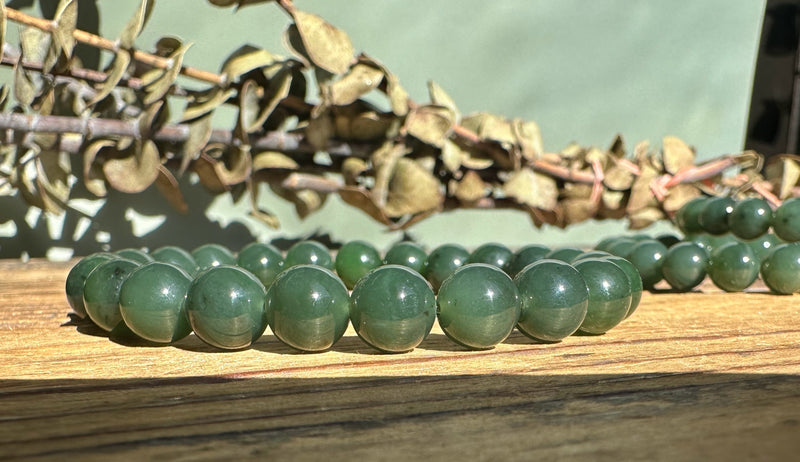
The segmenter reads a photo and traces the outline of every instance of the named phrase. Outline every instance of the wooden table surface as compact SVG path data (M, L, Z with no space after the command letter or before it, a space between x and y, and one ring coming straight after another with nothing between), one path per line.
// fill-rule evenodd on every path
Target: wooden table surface
M0 459L102 460L123 459L403 460L421 457L479 460L699 460L796 460L800 451L800 295L780 297L762 293L727 294L709 289L693 294L646 294L634 316L604 336L571 337L558 344L536 344L517 333L491 351L469 352L450 342L438 327L416 351L398 356L371 352L350 329L332 351L318 354L297 354L267 334L252 349L218 353L192 336L173 346L130 345L130 341L109 338L85 323L71 321L63 290L68 263L0 261Z

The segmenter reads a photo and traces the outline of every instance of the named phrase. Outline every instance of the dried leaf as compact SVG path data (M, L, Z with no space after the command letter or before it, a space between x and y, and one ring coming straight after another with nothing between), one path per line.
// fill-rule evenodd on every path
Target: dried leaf
M523 157L529 161L538 160L544 152L543 143L539 127L534 121L524 121L520 119L513 119L511 127L517 144Z
M324 205L327 195L307 189L296 190L288 189L274 183L270 183L270 188L279 196L294 204L298 216L303 219L318 210Z
M347 105L354 102L362 96L368 93L378 87L384 78L384 74L382 70L366 63L357 63L339 80L334 83L330 86L330 102L335 105L340 106Z
M625 210L623 206L623 200L626 194L622 191L604 190L601 197L604 208L605 217L613 217L620 218L625 215ZM610 211L616 211L616 214L609 214Z
M394 175L396 166L399 159L409 153L410 149L403 144L396 144L391 141L387 141L371 155L372 164L375 174L374 185L372 189L372 197L378 206L382 207L386 204L389 188L390 181Z
M347 34L316 15L295 9L292 13L298 33L308 56L314 65L334 74L341 74L347 71L354 56L353 46Z
M561 201L561 205L563 212L563 216L564 224L566 225L583 222L593 217L597 211L597 205L591 200L587 198L574 198Z
M686 203L692 199L700 196L701 192L694 185L688 184L678 184L668 190L667 194L662 204L663 209L667 212L674 212L678 210Z
M141 0L139 7L123 29L120 35L119 42L121 48L126 49L133 49L135 41L143 29L149 18L153 8L154 0Z
M494 141L500 143L505 149L509 149L514 145L517 140L513 131L511 122L503 117L485 113L483 119L477 132L482 139L488 141Z
M651 183L659 176L659 172L647 164L644 164L641 168L641 172L632 185L631 192L627 207L627 210L629 214L642 209L650 207L655 207L659 204L651 192Z
M635 177L633 173L628 169L619 164L617 164L604 171L604 178L603 182L606 187L615 190L622 191L630 189L634 181Z
M445 141L454 122L454 115L451 110L442 106L428 105L424 105L415 108L409 112L406 118L405 127L408 133L423 142L440 148L444 145Z
M220 193L230 189L228 185L226 185L220 176L217 167L218 161L207 154L202 153L192 165L195 172L198 176L202 185L212 193Z
M490 190L489 186L485 183L483 181L477 173L473 171L467 171L459 182L453 181L454 185L452 195L461 201L467 203L472 203L482 198L487 196Z
M224 103L236 93L236 89L227 89L215 86L203 93L196 94L190 99L181 117L180 121L189 121L209 114L215 109Z
M695 157L694 151L679 138L672 136L665 136L662 142L662 157L665 170L670 174L674 174L683 169L694 165Z
M455 175L460 174L460 170L462 163L462 159L469 155L463 151L460 146L448 139L443 144L440 157L446 169Z
M289 94L291 86L293 74L290 68L282 68L271 80L268 87L264 90L266 94L262 97L257 96L259 91L261 90L255 82L251 80L247 81L240 92L241 103L240 116L240 120L243 130L247 133L251 133L261 129L269 117L275 110L278 106L281 100L285 99Z
M402 117L408 114L409 108L409 94L399 82L399 80L392 74L386 73L387 89L386 93L389 98L392 111L395 115Z
M438 84L431 80L428 80L428 89L431 102L435 105L442 106L450 109L454 117L454 121L457 121L462 117L454 101Z
M624 138L621 134L617 134L611 144L608 150L611 155L618 159L624 158L626 155L626 151Z
M5 43L5 38L7 27L7 16L5 2L0 2L0 51Z
M117 190L127 193L138 193L144 191L155 181L158 176L160 161L158 149L154 142L150 140L140 140L135 143L133 148L127 156L119 158L109 158L103 165L103 171L108 182Z
M114 141L105 139L100 139L90 143L84 150L83 161L83 177L85 186L90 192L99 197L105 197L107 193L102 167L95 162L95 160L101 152L107 149L113 149L116 143Z
M20 106L24 108L30 107L31 104L36 96L37 91L35 86L28 73L21 64L21 57L14 68L14 96Z
M335 132L335 126L330 111L317 107L312 113L312 117L310 118L304 131L306 139L313 148L318 151L326 151L329 141L333 136Z
M182 66L182 62L185 54L192 45L190 42L182 45L170 56L171 66L160 74L151 84L147 85L145 90L147 94L144 99L144 104L149 105L163 98L171 88L178 76Z
M379 113L373 110L365 110L364 105L357 102L348 106L332 108L332 112L334 116L335 136L341 139L366 141L389 138L389 131L395 131L399 123L397 119L394 115L390 114Z
M549 177L533 171L529 168L523 168L523 169L513 172L503 186L503 190L506 196L514 198L517 202L531 206L543 210L552 210L557 206L558 190L555 180Z
M377 205L368 191L361 187L355 186L343 186L338 192L342 200L346 203L363 211L377 221L390 226L391 222L381 208Z
M172 173L163 165L159 165L158 170L158 175L155 181L156 186L160 193L165 197L172 207L176 209L179 213L184 214L188 213L188 206L180 189L178 182Z
M270 66L280 61L280 58L263 49L255 47L251 45L244 45L235 51L226 59L221 67L221 72L227 76L227 82L230 83L235 81L245 74L253 70Z
M44 207L44 210L54 213L61 213L65 210L66 203L69 198L71 188L70 184L71 166L69 159L69 154L55 151L41 151L36 158L36 167L37 171L36 180L37 189L39 190Z
M423 212L440 207L444 199L440 187L439 180L413 160L401 157L397 162L389 186L388 196L384 209L388 217L396 217Z
M280 223L277 217L273 214L260 208L259 203L259 189L258 184L253 182L251 178L246 181L246 188L249 195L251 208L250 215L257 219L268 226L274 229L278 229L280 227Z
M299 168L299 164L295 160L283 153L274 151L266 151L256 154L253 158L253 162L252 169L255 171L266 169L279 169L294 170Z
M88 104L93 106L108 96L116 87L127 71L131 61L130 53L127 50L121 49L117 51L113 60L109 67L105 70L106 76L106 80L97 87L97 93Z
M645 228L656 222L665 218L663 212L659 209L655 207L646 207L629 214L629 227L634 230Z
M190 163L198 158L203 149L207 145L212 133L212 113L210 112L189 123L189 133L187 138L184 142L182 146L181 165L178 173L181 175L188 169Z
M346 185L354 185L358 184L358 178L362 173L366 171L368 167L366 162L364 160L354 157L349 157L343 162L342 169L342 175Z
M66 57L70 58L75 45L75 41L73 34L76 29L77 24L78 2L74 0L61 0L58 5L54 19L54 26L52 29L52 34L54 41L60 48Z
M213 157L219 157L212 165L216 173L216 177L226 186L230 186L244 182L250 175L252 171L252 159L250 153L250 147L246 145L238 146L228 146L220 144L213 144L206 147L204 154ZM221 158L225 162L219 161Z
M219 7L229 7L235 5L238 9L244 6L257 4L262 3L271 2L275 0L207 0L212 4Z
M792 191L800 179L800 157L789 155L782 155L770 159L765 168L765 174L767 179L773 186L773 190L778 191L778 198L785 199L792 195Z

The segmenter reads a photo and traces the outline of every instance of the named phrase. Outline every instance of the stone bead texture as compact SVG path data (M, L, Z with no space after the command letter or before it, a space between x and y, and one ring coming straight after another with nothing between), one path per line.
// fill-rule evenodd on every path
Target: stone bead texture
M762 262L760 268L761 277L773 293L784 295L789 295L800 291L800 243L790 243L777 246L767 259Z
M476 248L470 255L466 263L482 263L491 265L503 269L508 265L513 255L512 251L507 247L498 243L487 243Z
M84 303L87 313L94 323L105 331L112 331L122 320L119 304L120 287L127 278L140 264L131 260L119 258L106 261L97 266L88 276L85 281L83 295Z
M769 229L771 225L773 217L773 212L768 202L761 198L752 197L737 202L728 218L728 225L732 234L742 239L748 240L756 238L766 233Z
M545 258L563 261L569 263L576 257L582 254L583 250L578 248L572 247L561 247L553 250L545 256Z
M417 273L409 268L398 265L387 265L375 269L363 277L352 291L350 309L350 318L356 332L365 343L382 352L395 353L410 351L419 345L430 333L436 317L436 305L434 293L428 282Z
M706 269L708 262L708 254L703 248L692 242L683 242L670 248L665 255L662 264L662 273L665 279L673 289L679 292L687 292L698 286L706 277Z
M626 318L630 317L636 310L641 302L643 290L643 285L641 275L634 265L624 258L615 256L602 257L602 258L616 264L625 272L628 277L629 282L631 286L631 303L625 317Z
M695 234L705 232L699 221L700 214L709 198L704 196L692 199L682 206L678 211L676 215L676 223L680 230L686 235L691 234Z
M627 315L631 302L631 288L629 280L624 271L615 263L601 259L588 259L577 262L574 266L585 280L589 294L589 298L586 316L579 329L581 332L594 335L603 334L620 323Z
M194 249L191 253L201 272L209 268L224 265L236 265L236 258L230 250L223 246L218 244L204 244Z
M606 251L613 255L625 258L627 257L634 245L636 245L638 241L630 238L618 238L615 242L610 244L606 247Z
M275 280L266 293L266 314L268 324L277 338L286 345L299 350L309 352L317 352L329 349L342 337L349 323L349 310L350 300L348 290L340 279L328 269L313 265L298 265L284 271Z
M154 258L145 252L139 249L131 248L130 248L117 251L116 254L123 258L131 260L139 263L144 264L155 261Z
M423 272L427 254L421 246L412 242L404 241L394 245L389 249L384 257L383 263L386 265L393 264L400 265L408 267L421 274Z
M255 276L241 268L224 265L208 269L195 278L189 288L186 301L186 311L191 325L196 335L205 342L215 347L223 349L240 349L248 347L260 337L266 328L265 301L266 291L263 285Z
M658 241L652 240L646 240L638 243L633 247L626 258L634 265L641 275L642 283L644 288L650 289L663 279L662 268L662 260L667 251L667 247Z
M711 254L707 271L714 284L721 289L728 292L737 292L742 291L751 285L758 278L759 266L759 261L750 247L744 243L732 242L718 248Z
M427 257L423 274L425 278L429 281L435 292L439 289L444 280L454 273L456 269L465 264L469 257L469 252L463 247L456 244L444 244L433 250Z
M520 299L517 288L509 276L497 266L483 263L472 263L458 268L442 285L437 296L437 315L440 326L446 335L456 343L470 349L480 350L492 348L507 338L514 328L520 316Z
M733 211L735 200L730 197L715 197L707 200L699 215L699 222L703 230L713 235L719 235L729 232L728 218Z
M544 259L528 265L513 280L519 291L521 303L521 313L516 328L525 335L540 342L557 342L575 333L583 322L587 313L589 293L585 281L579 272L571 265L558 260Z
M192 278L183 270L171 264L160 262L151 262L140 267L131 273L121 286L119 300L122 318L131 331L143 339L159 343L169 343L177 341L189 335L191 330L185 310L185 300Z
M516 252L514 254L507 268L507 272L510 276L514 277L527 266L530 264L543 259L552 250L544 245L532 244L521 248Z
M65 289L67 301L74 312L81 318L85 318L87 315L83 299L84 287L87 276L100 264L119 257L109 253L95 253L83 258L71 268L65 282Z
M779 238L787 242L795 242L800 241L800 198L795 197L784 201L775 211L773 219L773 231Z
M767 233L766 234L745 242L753 250L760 261L765 260L774 250L777 246L783 243L774 233Z
M179 247L173 246L165 246L155 250L150 254L155 260L172 264L177 266L184 270L191 276L195 276L199 269L197 263L189 252Z
M351 241L344 244L338 251L335 261L335 266L336 272L348 289L352 289L360 278L373 269L381 265L382 261L379 253L373 246L366 242L362 241Z
M254 242L246 246L240 250L237 256L236 265L248 271L257 277L265 287L269 286L283 269L283 257L278 249L269 244Z
M308 264L317 265L332 270L334 269L334 263L327 247L320 243L315 241L302 241L293 245L287 252L284 261L284 270L297 265Z

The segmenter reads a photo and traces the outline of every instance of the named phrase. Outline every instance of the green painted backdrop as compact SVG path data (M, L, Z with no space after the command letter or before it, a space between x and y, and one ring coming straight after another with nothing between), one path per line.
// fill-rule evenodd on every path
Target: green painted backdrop
M764 0L683 0L504 0L498 3L481 0L296 0L297 7L319 14L349 33L356 47L385 62L417 101L426 100L426 81L433 79L452 95L464 113L480 110L538 121L548 150L557 150L572 141L606 147L617 132L623 134L630 145L645 138L658 145L662 136L673 133L697 147L700 159L741 151ZM96 215L90 223L75 217L48 218L29 211L18 199L0 201L0 251L2 256L42 255L55 245L50 257L89 253L104 244L113 248L170 244L192 246L207 241L222 241L235 249L252 239L294 238L317 231L331 234L334 239L367 239L384 248L401 237L398 233L389 233L358 211L342 205L338 198L330 197L322 211L301 222L291 206L265 194L265 206L279 214L284 227L274 231L247 217L247 201L235 205L227 195L213 198L195 186L187 185L192 210L188 216L176 216L155 192L134 197L114 193L105 201L98 201L78 188L74 205ZM226 55L245 42L285 54L280 38L288 17L274 5L266 4L240 10L218 9L201 0L160 0L138 45L147 50L162 35L176 35L195 44L184 63L216 71ZM514 247L534 240L552 245L594 242L601 234L625 232L622 222L591 222L567 229L533 228L527 216L518 212L463 211L435 216L411 229L412 236L430 246L453 240L471 246L494 239ZM96 1L101 13L100 32L107 37L115 36L139 2L135 0ZM665 223L651 232L671 229ZM41 15L36 4L27 9ZM224 116L216 122L225 127Z

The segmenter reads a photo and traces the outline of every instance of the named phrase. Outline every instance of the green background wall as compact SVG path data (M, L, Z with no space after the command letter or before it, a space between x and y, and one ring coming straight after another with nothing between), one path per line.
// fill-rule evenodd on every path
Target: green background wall
M630 145L645 138L657 146L664 135L677 135L696 147L701 160L742 149L764 0L727 1L723 0L504 0L498 3L481 0L296 0L297 7L319 14L349 33L356 48L376 57L395 72L416 101L426 100L426 82L432 78L450 93L464 113L481 110L538 121L547 150L556 151L572 141L606 147L617 132L623 134ZM322 211L301 222L291 206L265 194L264 206L279 214L284 226L276 232L247 217L247 200L234 205L226 194L213 199L197 186L185 185L192 210L188 216L176 216L154 191L136 197L113 193L107 200L97 200L78 187L73 205L96 216L90 224L74 216L55 218L35 215L17 198L0 198L0 239L0 257L16 257L25 252L33 257L48 254L54 258L89 253L104 244L113 248L177 244L189 247L207 241L220 241L236 249L252 239L294 238L319 231L339 240L367 239L384 248L402 236L387 232L360 212L343 206L337 198L331 196ZM226 55L245 42L286 55L280 39L288 17L274 5L265 4L240 10L218 9L201 0L160 0L138 46L148 50L161 35L174 35L195 43L184 63L215 71ZM533 241L554 245L594 242L600 234L625 232L623 222L590 222L563 230L547 227L537 231L522 212L463 211L438 215L413 227L410 234L429 246L456 240L470 247L493 239L514 246ZM100 32L114 38L139 2L135 0L96 1L101 13ZM26 9L40 16L38 2ZM670 230L664 223L649 232ZM216 123L227 125L223 116Z

